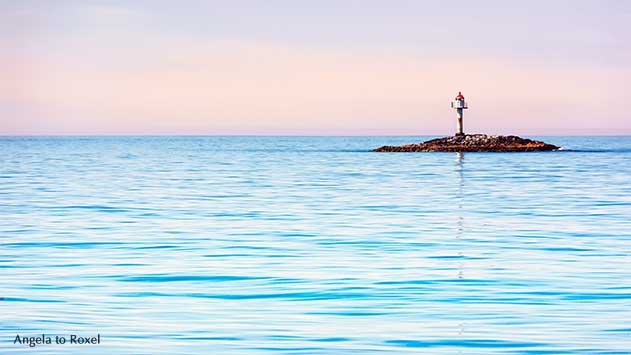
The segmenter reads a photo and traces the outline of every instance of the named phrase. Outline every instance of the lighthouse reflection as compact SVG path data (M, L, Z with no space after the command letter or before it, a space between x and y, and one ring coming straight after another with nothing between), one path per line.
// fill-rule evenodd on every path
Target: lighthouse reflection
M458 174L458 190L457 194L458 206L456 226L456 239L460 243L463 235L464 225L463 209L464 191L464 152L456 152L456 167ZM463 261L464 255L462 250L458 252L458 278L461 279L464 277L463 272Z
M464 255L462 249L462 238L464 231L463 203L464 201L464 152L456 152L456 166L458 179L457 195L458 205L456 225L456 235L455 237L459 248L458 255L458 264L457 268L458 272L457 277L459 279L464 279ZM465 323L463 319L458 325L458 336L462 337L465 331ZM463 353L459 348L458 353L459 354Z

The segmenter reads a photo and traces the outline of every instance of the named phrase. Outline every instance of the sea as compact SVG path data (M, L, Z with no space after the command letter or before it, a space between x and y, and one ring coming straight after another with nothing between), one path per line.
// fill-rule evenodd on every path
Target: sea
M373 153L372 148L416 142L434 137L157 136L51 137L0 137L0 354L524 354L631 354L631 137L532 137L563 147L561 151L518 153Z

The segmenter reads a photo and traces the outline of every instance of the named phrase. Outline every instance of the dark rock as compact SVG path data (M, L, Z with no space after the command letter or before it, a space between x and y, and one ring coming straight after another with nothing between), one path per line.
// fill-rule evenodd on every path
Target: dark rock
M481 134L472 134L447 137L435 139L420 143L397 146L385 146L372 150L376 152L518 152L541 151L549 151L561 149L559 147L539 141L521 138L516 136L493 136Z

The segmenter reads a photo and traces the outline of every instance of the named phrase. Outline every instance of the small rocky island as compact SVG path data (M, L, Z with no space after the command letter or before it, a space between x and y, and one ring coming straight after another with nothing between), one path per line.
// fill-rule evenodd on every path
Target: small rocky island
M376 152L518 152L549 151L561 149L560 147L542 142L522 138L515 136L496 136L480 134L465 134L463 130L463 110L469 108L463 95L460 91L450 106L457 111L457 130L454 136L435 139L424 142L399 146L385 146L372 150Z
M473 134L467 135L463 134L454 136L435 139L424 142L399 146L385 146L372 150L376 152L520 152L547 151L558 150L560 147L540 141L526 139L515 136L496 136L480 134Z

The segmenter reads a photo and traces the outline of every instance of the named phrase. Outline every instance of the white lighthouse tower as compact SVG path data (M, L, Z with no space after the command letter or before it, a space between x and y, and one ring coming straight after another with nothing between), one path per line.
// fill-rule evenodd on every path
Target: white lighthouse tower
M457 113L457 125L456 136L464 136L463 127L463 110L468 108L463 95L459 92L455 99L451 104L452 108L456 109Z

